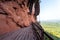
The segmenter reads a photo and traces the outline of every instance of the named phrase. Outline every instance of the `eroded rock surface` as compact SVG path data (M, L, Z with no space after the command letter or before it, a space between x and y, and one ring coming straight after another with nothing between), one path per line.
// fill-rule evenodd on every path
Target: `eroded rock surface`
M29 0L0 0L0 40L43 40L43 35L44 37L43 33L42 29L43 31L42 27L41 30L37 30L39 29L37 27L39 24L36 26L34 23L38 22L36 21L36 17L38 13L39 14L38 12L36 15L35 14L34 15L35 11L39 12L39 10L34 10L33 11L34 7L34 6L29 3L29 6L32 8L32 12L31 13L31 9L30 11L28 5L27 7L28 1ZM36 6L38 4L34 5ZM36 8L37 9L37 7L35 7ZM41 27L40 25L39 27ZM29 2L31 1L32 2L31 0ZM33 1L34 1L35 0L33 0ZM30 6L30 5L31 5L32 6ZM29 15L29 13L30 13L30 14ZM32 24L32 23L33 23L34 24ZM37 33L37 31L38 31L38 32Z
M0 1L0 34L6 33L5 32L9 32L21 28L21 27L28 27L31 23L36 21L34 17L34 10L30 16L28 13L29 13L29 8L27 7L27 4L26 5L27 1L26 2L23 2L24 4L19 4L19 0L17 2L16 1L4 1L4 2L2 2ZM21 0L20 1L21 1ZM23 1L23 0L22 0Z

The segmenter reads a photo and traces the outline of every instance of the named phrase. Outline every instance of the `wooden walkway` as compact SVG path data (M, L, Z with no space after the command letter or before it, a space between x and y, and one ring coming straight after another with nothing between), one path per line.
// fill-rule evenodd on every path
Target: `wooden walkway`
M32 25L30 25L30 27L23 28L15 31L13 32L8 33L0 36L0 40L39 40L37 37L36 33L35 32L32 28Z

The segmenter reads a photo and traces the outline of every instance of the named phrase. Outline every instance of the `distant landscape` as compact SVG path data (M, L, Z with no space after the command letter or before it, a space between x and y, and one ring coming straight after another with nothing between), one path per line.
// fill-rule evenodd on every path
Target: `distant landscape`
M55 40L60 40L60 21L41 21L41 24L45 31L51 36L53 36L51 37ZM45 40L49 40L47 37Z

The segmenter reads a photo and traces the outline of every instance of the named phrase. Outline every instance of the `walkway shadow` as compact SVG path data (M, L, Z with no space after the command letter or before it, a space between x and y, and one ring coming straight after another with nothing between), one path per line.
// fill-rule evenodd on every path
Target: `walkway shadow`
M60 38L58 38L58 37L47 32L54 40L60 40ZM45 35L44 34L45 38L43 39L47 40L51 40Z

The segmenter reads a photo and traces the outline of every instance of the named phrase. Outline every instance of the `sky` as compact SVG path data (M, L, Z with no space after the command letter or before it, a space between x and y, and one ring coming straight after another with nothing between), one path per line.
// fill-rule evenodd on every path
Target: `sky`
M38 17L38 21L41 20L42 21L55 20L60 20L60 0L41 0L40 7L40 15Z

